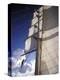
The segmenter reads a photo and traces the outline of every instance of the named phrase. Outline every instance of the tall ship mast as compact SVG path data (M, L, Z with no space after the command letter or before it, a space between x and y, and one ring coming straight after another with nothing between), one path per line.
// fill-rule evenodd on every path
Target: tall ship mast
M25 54L21 55L22 56L27 54L31 54L29 53L36 51L36 56L35 71L35 75L46 74L50 74L57 73L58 71L58 11L57 7L51 6L42 6L36 10L35 11L33 14L33 18L31 22L31 27L29 29L28 37L25 42Z

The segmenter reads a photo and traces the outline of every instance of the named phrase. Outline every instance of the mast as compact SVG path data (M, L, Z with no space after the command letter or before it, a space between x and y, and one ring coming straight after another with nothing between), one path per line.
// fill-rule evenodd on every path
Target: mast
M50 6L42 6L37 10L35 11L33 16L34 16L32 20L32 24L29 30L29 33L27 41L25 41L26 43L25 48L26 46L25 50L25 54L24 54L21 56L29 54L34 51L36 51L36 56L35 71L35 75L46 74L53 73L57 73L58 71L58 25L57 21L58 17L58 13L57 12L56 14L57 10L55 11L56 8L54 7L50 7L52 6L48 7ZM34 40L36 40L36 48L34 45L35 45L35 41ZM44 30L44 35L43 33ZM36 49L33 48L35 47ZM42 11L41 9L42 7ZM33 38L33 41L32 39Z
M42 48L42 24L40 27L40 20L41 16L42 16L44 15L40 15L40 11L38 9L37 12L39 14L36 15L38 19L38 26L36 27L38 27L37 40L37 49L36 58L35 71L35 75L40 75L41 73L41 60ZM42 11L43 11L43 10L42 9Z
M33 28L33 32L31 36L29 33L28 38L27 40L26 38L25 45L25 53L22 55L21 56L29 54L34 51L36 51L36 57L35 70L35 75L40 75L41 73L41 61L42 47L42 26L43 22L42 24L43 20L42 22L43 18L43 6L41 6L37 11L36 9L37 14L35 16L36 19L35 20L34 18L35 22L33 21L32 20L33 27L30 28ZM38 49L34 49L34 47L36 48ZM37 26L36 24L36 21L37 22ZM37 29L37 31L34 30ZM34 22L35 24L33 24ZM34 43L33 44L33 42L34 42Z

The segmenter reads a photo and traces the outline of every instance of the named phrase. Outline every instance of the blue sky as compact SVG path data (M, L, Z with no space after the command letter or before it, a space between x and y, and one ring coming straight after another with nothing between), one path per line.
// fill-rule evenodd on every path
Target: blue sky
M11 47L12 51L13 51L19 48L24 49L25 45L25 40L28 36L28 32L30 26L31 28L31 22L33 15L34 8L35 9L39 7L40 6L37 6L33 5L35 6L31 5L26 5L14 4L16 5L12 5L11 8Z

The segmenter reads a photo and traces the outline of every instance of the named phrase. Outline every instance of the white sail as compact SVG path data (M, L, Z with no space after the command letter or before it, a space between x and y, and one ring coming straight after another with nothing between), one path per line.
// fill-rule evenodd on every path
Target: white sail
M51 74L49 73L53 74L51 73L57 73L58 71L58 8L57 7L49 6L44 6L44 13L42 12L43 10L43 8L38 9L40 10L40 15L42 15L39 20L39 27L40 31L39 34L39 38L42 38L42 44L41 48L42 46L41 60L41 74ZM37 13L36 11L32 14L34 14L33 17L31 25L33 25L29 28L29 32L28 37L31 37L27 39L25 43L25 49L27 52L35 48L37 48L37 41L32 37L31 36L35 34L35 37L38 38L37 36L38 28L38 18L36 17ZM42 28L43 30L43 35L42 32ZM36 24L37 27L35 27ZM37 62L40 63L40 61Z
M30 27L29 29L29 33L28 36L32 36L34 33L34 27Z
M32 19L32 24L33 26L29 28L29 34L28 34L28 37L30 36L33 36L34 34L34 33L36 38L37 38L37 35L38 33L37 32L38 32L38 18L35 16L35 14L34 14L35 18L34 19ZM37 48L37 41L34 39L34 37L31 37L27 39L27 40L25 41L25 49L26 51L29 51L35 48L36 49ZM40 30L42 30L42 23L43 23L43 19L42 18L43 18L43 15L42 14L43 12L42 13L39 13L39 15L42 15L39 20L40 20L40 23L39 23L40 26L39 27ZM40 35L39 36L41 38L41 34L43 33L40 31ZM40 12L42 11L42 7ZM34 25L34 24L36 24ZM36 13L36 12L35 12ZM37 23L36 23L37 22ZM36 26L36 27L35 27ZM36 33L36 34L35 33Z
M32 36L32 35L38 32L38 19L36 16L33 20L32 18L32 27L29 28L29 32L28 36ZM43 21L43 15L41 15L41 17L39 19L40 20L39 23L39 27L40 33L42 31ZM41 14L40 12L39 14ZM36 35L37 35L38 34L36 34Z
M57 7L45 7L44 14L44 20L43 33L42 46L42 50L41 63L41 70L42 74L48 74L57 73L58 71L58 21L57 23L58 19L58 12Z
M37 43L36 45L36 40L32 37L33 38L29 37L31 38L26 39L25 44L25 51L28 52L31 50L36 49L37 45L36 47Z

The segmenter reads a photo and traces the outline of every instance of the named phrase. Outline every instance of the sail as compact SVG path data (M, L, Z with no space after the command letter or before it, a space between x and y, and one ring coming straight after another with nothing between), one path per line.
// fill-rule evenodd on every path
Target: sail
M25 44L25 52L28 52L32 50L37 48L36 44L37 46L36 40L32 37L28 37L30 38L26 39Z
M26 39L25 44L25 51L29 51L33 49L36 49L37 47L37 42L35 38L34 37L38 38L37 37L38 31L38 17L36 16L37 12L36 10L33 14L34 14L33 18L34 17L32 20L31 27L29 29L28 37L30 38ZM42 7L40 10L40 14L39 15L41 16L39 20L40 20L40 21L39 25L40 24L39 28L40 30L42 29L42 25L43 19L42 21L43 15L42 17L43 12L42 8L43 9ZM40 35L41 37L41 30L39 36ZM33 37L33 35L34 35L34 36Z
M42 45L42 50L41 63L41 70L42 74L51 74L59 72L58 71L58 7L47 7L49 6L45 7L44 14L44 19L43 32Z
M39 12L40 17L39 20L39 38L38 36L38 17L35 15L37 15L37 11L36 10L33 14L33 19L32 20L31 27L29 29L28 37L30 38L26 39L25 44L25 51L29 52L29 51L33 49L37 49L37 39L40 38L42 38L42 42L39 43L42 44L41 47L40 51L41 49L42 52L42 54L41 52L38 56L36 52L36 54L38 58L39 58L39 55L41 54L40 58L41 56L41 64L40 61L37 62L36 60L37 64L38 62L38 67L41 65L41 74L51 74L59 72L58 71L58 7L48 6L42 6L44 7L40 7L39 10L40 14ZM35 67L36 69L36 66Z

